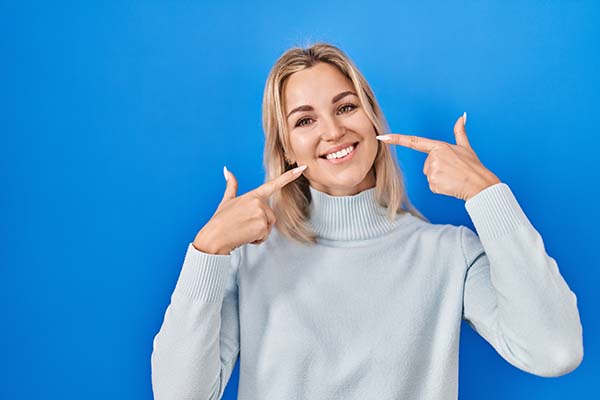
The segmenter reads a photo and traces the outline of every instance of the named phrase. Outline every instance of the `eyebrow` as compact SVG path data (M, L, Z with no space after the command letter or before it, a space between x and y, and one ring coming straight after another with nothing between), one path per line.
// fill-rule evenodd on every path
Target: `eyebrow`
M303 105L298 107L297 107L290 111L286 118L288 120L292 113L303 111L312 111L313 107L309 105ZM344 97L348 95L353 95L357 96L355 92L351 91L345 91L338 94L332 98L332 104L334 104L338 101L342 99Z

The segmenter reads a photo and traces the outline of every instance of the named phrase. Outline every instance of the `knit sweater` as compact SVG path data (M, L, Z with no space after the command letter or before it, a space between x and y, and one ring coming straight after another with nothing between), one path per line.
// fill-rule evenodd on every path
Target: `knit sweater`
M223 256L204 253L189 243L183 264L162 324L153 341L151 363L154 399L221 399L238 357L240 361L238 400L297 399L457 399L460 327L463 319L509 363L522 370L543 377L556 377L569 373L581 363L583 356L582 326L575 296L560 273L556 261L546 253L542 238L529 221L507 184L497 183L464 202L477 234L466 226L428 223L408 213L387 220L387 209L376 203L374 187L350 196L333 196L310 187L311 199L309 223L318 236L317 245L303 245L282 235L274 226L268 239L259 245L244 245Z

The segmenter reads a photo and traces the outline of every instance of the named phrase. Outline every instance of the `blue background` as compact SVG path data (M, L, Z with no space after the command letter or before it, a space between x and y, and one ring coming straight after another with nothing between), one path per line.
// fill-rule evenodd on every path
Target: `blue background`
M414 134L454 143L453 123L466 110L468 138L483 163L511 188L577 297L584 329L584 361L574 372L559 378L540 378L512 367L463 321L461 337L459 398L464 399L537 399L590 398L599 372L598 261L598 126L600 7L592 1L364 2L193 2L0 2L0 135L0 236L1 299L3 306L0 399L151 399L150 362L152 341L161 324L189 242L212 215L224 191L223 164L238 177L240 195L263 183L261 105L263 85L271 66L286 48L323 39L341 47L357 64L375 91L394 133ZM396 147L412 202L433 222L473 226L461 200L431 193L421 169L427 154ZM233 400L237 390L238 364L224 396Z

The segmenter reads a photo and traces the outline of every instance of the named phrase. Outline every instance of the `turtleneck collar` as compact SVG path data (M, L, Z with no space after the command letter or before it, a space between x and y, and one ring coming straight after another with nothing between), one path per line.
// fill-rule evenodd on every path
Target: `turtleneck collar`
M387 216L387 209L376 202L375 195L375 187L364 190L354 195L340 196L333 196L309 186L312 199L309 207L310 213L308 222L319 238L334 240L361 240L381 236L393 229L398 223L400 215L397 215L395 221L391 222Z

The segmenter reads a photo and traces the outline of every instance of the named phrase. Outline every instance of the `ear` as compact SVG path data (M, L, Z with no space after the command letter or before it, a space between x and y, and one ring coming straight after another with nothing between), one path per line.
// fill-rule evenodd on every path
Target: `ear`
M286 162L290 165L294 165L295 163L295 161L289 158L287 154L284 155Z

